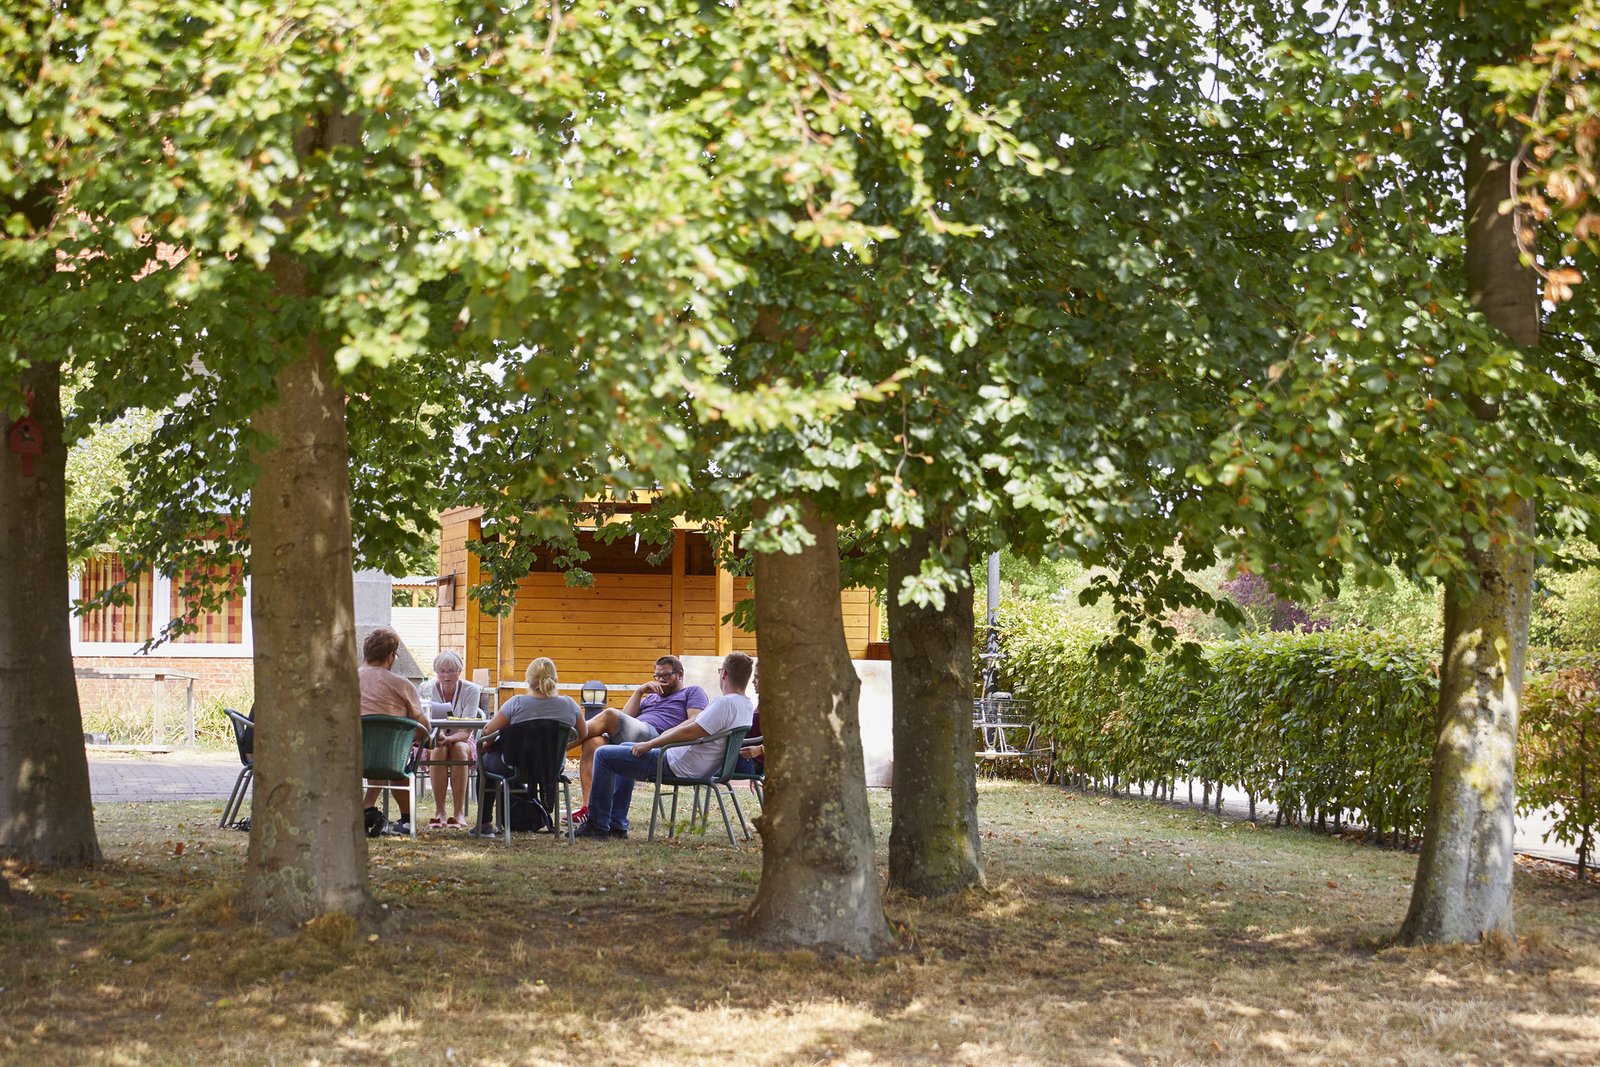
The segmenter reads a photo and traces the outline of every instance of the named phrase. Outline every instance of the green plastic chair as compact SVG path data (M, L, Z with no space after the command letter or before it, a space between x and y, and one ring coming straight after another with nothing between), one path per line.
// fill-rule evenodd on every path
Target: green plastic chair
M735 726L694 741L675 742L659 747L663 755L657 762L649 838L653 842L658 816L662 810L662 787L672 787L672 811L667 817L667 835L673 837L679 788L686 786L696 788L695 809L690 821L692 827L702 810L698 800L698 790L702 787L708 788L718 803L730 845L737 845L723 798L724 790L732 802L748 841L749 832L730 783L736 767L739 750L750 726ZM723 757L711 774L702 777L686 777L670 772L665 754L669 749L718 743L724 744ZM709 797L703 807L702 834L709 825Z
M363 788L375 788L389 792L407 791L411 796L409 828L411 838L416 836L417 793L407 765L419 730L416 720L395 716L363 716L361 720Z

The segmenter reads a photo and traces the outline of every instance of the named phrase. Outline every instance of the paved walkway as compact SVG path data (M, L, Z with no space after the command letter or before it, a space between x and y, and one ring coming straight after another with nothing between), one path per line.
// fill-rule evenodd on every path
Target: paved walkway
M88 755L92 801L97 802L174 801L179 800L227 800L240 770L239 758L235 753L177 751L167 754L98 753L91 750Z
M1576 849L1553 840L1546 841L1543 836L1553 825L1549 811L1539 810L1517 817L1514 844L1514 851L1537 857L1576 864ZM1248 796L1244 792L1231 788L1224 788L1222 802L1222 816L1231 819L1248 818L1249 808ZM1175 785L1174 795L1179 803L1188 806L1197 806L1202 793L1202 783L1181 781ZM1257 823L1270 823L1276 815L1276 806L1262 799L1256 806ZM1194 805L1188 805L1189 787L1193 787Z

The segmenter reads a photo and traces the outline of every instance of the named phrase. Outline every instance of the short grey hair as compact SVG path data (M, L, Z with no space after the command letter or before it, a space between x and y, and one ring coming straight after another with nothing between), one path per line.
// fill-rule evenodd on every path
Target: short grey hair
M446 649L439 652L434 659L432 666L436 674L444 666L453 666L459 671L464 671L464 661L462 656L453 650Z

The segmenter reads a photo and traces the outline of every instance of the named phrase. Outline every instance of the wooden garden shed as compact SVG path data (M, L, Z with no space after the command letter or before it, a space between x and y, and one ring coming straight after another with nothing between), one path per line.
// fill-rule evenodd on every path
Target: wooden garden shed
M466 544L481 537L481 507L452 509L441 514L439 648L462 651L469 679L482 669L493 684L520 683L530 659L543 655L555 660L564 687L593 678L612 684L647 681L653 661L661 655L719 656L735 650L756 654L756 636L723 621L738 600L750 596L750 580L719 569L704 533L688 524L678 525L670 556L652 563L653 545L636 545L631 538L606 545L589 533L580 534L580 544L592 556L585 566L595 577L590 588L568 587L563 575L544 559L520 582L513 610L504 618L483 613L465 591L479 581L479 563ZM846 637L852 659L865 658L869 640L876 640L880 624L877 597L859 587L840 594Z

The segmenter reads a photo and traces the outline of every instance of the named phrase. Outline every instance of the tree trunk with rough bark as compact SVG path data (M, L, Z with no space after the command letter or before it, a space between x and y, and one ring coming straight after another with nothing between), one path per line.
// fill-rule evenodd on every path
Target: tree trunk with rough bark
M65 449L60 394L60 364L38 363L20 373L20 388L33 394L33 417L42 432L43 453L33 458L32 476L24 475L22 458L6 448L12 422L4 420L0 437L0 854L26 862L53 865L91 864L100 860L92 807L80 708L72 664L65 512Z
M255 415L251 425L276 443L256 460L262 472L251 493L250 520L255 697L255 781L249 852L241 898L242 912L276 927L289 927L325 913L346 912L364 919L372 913L360 800L359 693L353 607L353 572L344 399L323 346L313 339L303 357L279 374L277 402Z
M1498 540L1484 550L1470 549L1466 556L1479 582L1476 591L1460 586L1447 589L1438 725L1427 820L1412 899L1399 939L1408 944L1474 943L1487 935L1513 937L1512 892L1516 738L1528 633L1533 563L1528 547ZM1508 163L1493 156L1482 134L1475 134L1467 145L1467 273L1470 299L1512 341L1527 348L1538 344L1539 296L1536 275L1519 260L1512 215L1499 213L1499 205L1509 194ZM1536 522L1533 502L1514 498L1500 504L1519 537L1531 537ZM1479 404L1485 419L1496 417L1491 405Z
M312 331L300 356L277 376L275 400L252 417L252 427L270 440L267 452L252 457L260 470L249 506L256 713L254 799L248 860L240 896L241 912L284 930L319 915L343 911L364 922L377 921L378 909L369 891L367 842L361 816L359 690L353 599L353 562L345 393L335 379L326 340ZM338 115L307 128L296 148L303 155L339 144L355 144L359 128L349 119ZM313 290L306 266L279 252L268 264L279 295L290 301L304 300Z
M893 646L893 746L892 817L889 850L889 885L919 897L938 898L984 882L979 845L972 708L973 586L947 593L943 609L900 604L898 592L907 577L919 573L932 541L929 532L917 532L909 546L891 552L889 562L889 615Z
M761 657L763 729L767 751L766 805L760 821L764 865L755 900L741 924L742 935L761 944L875 958L891 945L874 859L874 837L868 810L858 712L860 683L849 657L842 626L837 533L808 502L799 507L815 543L794 555L760 553L755 560L757 631Z

